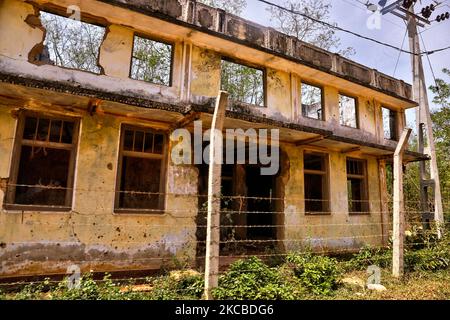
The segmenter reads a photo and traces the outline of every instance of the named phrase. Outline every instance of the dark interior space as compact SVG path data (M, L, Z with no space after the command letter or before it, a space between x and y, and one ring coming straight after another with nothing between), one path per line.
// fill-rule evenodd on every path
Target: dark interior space
M275 192L274 187L274 177L267 175L261 175L259 166L246 166L246 182L248 190L247 211L247 225L250 226L247 231L247 239L257 240L260 239L273 239L275 234L274 227L266 227L274 224L274 218L273 213ZM260 227L253 227L255 226L262 226Z
M270 247L274 247L272 242L253 242L250 240L276 240L276 227L270 225L275 225L276 195L275 186L276 176L266 175L261 175L260 166L243 164L231 165L223 164L222 168L221 191L221 223L220 234L221 244L220 249L222 255L263 251ZM203 164L198 166L199 170L199 213L197 217L197 256L204 255L206 235L207 197L208 171L208 165Z

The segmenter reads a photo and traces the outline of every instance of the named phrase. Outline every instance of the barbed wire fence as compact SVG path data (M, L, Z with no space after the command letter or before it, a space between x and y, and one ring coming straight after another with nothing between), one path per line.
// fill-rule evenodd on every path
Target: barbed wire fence
M52 263L65 266L78 265L84 270L105 271L134 271L145 270L156 267L174 269L197 268L201 273L204 269L206 237L206 194L199 194L104 190L95 188L81 189L64 188L59 186L16 185L9 186L50 191L46 196L48 201L53 196L51 191L81 193L85 192L94 194L103 199L110 199L110 206L104 206L107 201L99 200L85 212L58 205L46 205L48 211L58 211L59 220L33 214L33 208L37 205L20 204L21 210L15 210L12 206L5 214L12 214L16 211L22 214L22 223L34 234L33 239L17 242L12 231L8 239L1 240L4 249L52 245L63 247L66 243L95 248L101 247L96 256L87 249L78 259L66 254L61 257L48 255L41 256L38 249L27 257L12 256L0 262L2 268L8 265L45 262L47 266ZM350 255L367 245L382 249L390 249L389 239L392 228L392 199L383 205L389 212L383 211L381 200L327 200L309 199L299 196L234 196L220 195L221 207L220 240L218 244L220 248L219 257L221 265L218 275L223 275L232 261L254 257L272 263L283 261L292 252L301 255L312 253L325 255ZM161 197L165 198L165 208L143 209L127 207L127 213L114 213L114 198L118 193L129 197L129 204ZM406 231L422 233L425 226L420 219L421 201L405 200ZM17 280L13 282L0 278L0 289L30 284L57 283L61 280ZM158 248L175 248L160 255L154 250L144 251L140 254L130 254L146 246ZM148 277L126 277L119 280L124 284L148 281ZM97 266L108 264L118 266L117 270L96 270ZM64 240L59 233L53 238L43 230L52 230L70 236ZM189 230L184 237L164 237L176 232ZM406 243L412 248L417 245L423 245L423 241L412 240ZM447 219L450 215L450 201L445 201L444 206ZM360 208L359 212L349 212L348 207ZM449 229L450 221L446 220L441 227ZM315 210L305 211L306 202ZM176 203L189 204L189 207L178 207ZM57 210L68 209L63 215ZM112 258L118 253L123 259ZM389 217L387 221L383 220L382 215ZM428 227L432 230L435 226L431 223ZM252 270L239 270L246 273ZM125 218L117 221L118 216ZM24 210L28 205L30 210Z

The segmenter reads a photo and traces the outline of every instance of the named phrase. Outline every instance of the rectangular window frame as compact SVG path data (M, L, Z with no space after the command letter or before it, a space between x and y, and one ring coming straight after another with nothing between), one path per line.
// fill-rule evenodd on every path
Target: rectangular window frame
M349 94L340 91L338 94L338 106L340 110L340 96L343 96L354 99L355 101L355 107L356 127L345 125L341 123L340 112L339 113L339 122L340 126L353 129L360 129L360 107L359 98L356 96Z
M114 214L142 214L147 215L152 214L161 215L165 213L166 203L166 194L167 170L168 166L167 162L168 158L168 142L167 132L147 127L138 126L125 123L121 125L120 135L120 139L117 170L114 203ZM119 207L122 172L123 157L127 155L131 157L138 157L152 159L160 159L161 161L160 184L159 191L162 195L159 200L160 202L158 209L143 209L121 208ZM124 150L124 144L125 132L126 130L141 131L147 132L155 134L159 134L163 136L163 151L162 155L158 155L151 153L145 154L145 155L138 152Z
M322 175L324 184L322 187L322 192L324 195L323 199L321 200L323 205L321 212L309 211L306 210L306 204L307 200L305 196L306 189L304 180L304 207L305 215L310 216L324 216L331 215L330 196L330 161L328 153L308 149L303 151L303 178L307 174L311 174ZM305 169L304 160L306 154L313 154L323 156L324 162L324 166L326 170L324 171Z
M75 176L75 170L78 150L78 146L80 130L80 119L76 118L31 111L25 111L18 116L15 139L11 161L10 176L9 185L7 189L3 206L7 210L33 211L66 212L70 212L72 209L74 192ZM67 191L66 193L65 206L43 205L29 205L15 204L16 186L20 168L20 161L22 145L33 146L44 146L55 149L71 150L68 171ZM26 117L33 117L62 121L66 120L74 123L73 131L72 144L49 142L34 141L23 138Z
M257 108L267 108L267 73L267 69L264 67L250 63L251 62L244 61L226 56L222 55L221 58L221 66L222 64L222 60L229 62L258 70L262 72L263 82L263 104L261 105L253 104L244 102L237 100L235 100L230 97L230 100L235 103L238 104L249 106ZM222 85L221 80L220 81L219 86L220 90L222 90ZM220 79L221 79L221 76L222 68L220 68Z
M128 74L129 79L142 82L153 85L165 87L169 88L173 87L173 79L174 67L175 55L176 43L163 39L155 37L139 32L133 32L133 38L130 58L129 75ZM134 48L134 41L136 36L144 39L160 43L171 46L170 70L169 83L168 85L137 79L131 78L132 72L132 68Z
M382 122L381 120L383 137L384 140L395 141L397 142L399 138L398 129L399 120L398 117L398 111L396 111L391 108L384 105L382 105L381 108L381 116ZM389 118L389 125L391 125L392 118L392 114L393 116L394 121L393 128L391 126L390 129L391 136L388 139L385 135L384 120L383 113L383 109L389 110L390 113Z
M315 120L320 121L326 121L327 113L326 115L325 104L325 98L324 87L321 85L316 84L311 82L305 81L300 80L300 113L303 118ZM302 97L302 85L304 84L319 88L321 91L321 103L322 115L321 119L312 118L312 117L305 116L303 112Z
M367 159L356 158L352 157L346 157L346 182L349 178L362 180L363 184L363 200L357 200L362 202L362 211L350 211L350 207L348 208L348 212L350 216L370 215L369 195L368 178L368 163ZM347 161L350 160L357 161L363 163L363 175L353 174L349 174L347 171ZM350 202L349 196L347 191L347 202Z

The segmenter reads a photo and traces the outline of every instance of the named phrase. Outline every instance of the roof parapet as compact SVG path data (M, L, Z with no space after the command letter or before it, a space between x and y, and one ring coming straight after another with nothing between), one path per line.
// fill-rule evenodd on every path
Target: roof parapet
M389 76L378 71L360 64L341 56L277 31L270 27L266 27L226 12L222 9L214 8L194 0L99 0L99 1L118 6L166 20L185 24L215 35L225 37L230 40L239 42L257 49L266 51L340 77L352 82L374 89L404 100L412 101L412 87L403 81Z

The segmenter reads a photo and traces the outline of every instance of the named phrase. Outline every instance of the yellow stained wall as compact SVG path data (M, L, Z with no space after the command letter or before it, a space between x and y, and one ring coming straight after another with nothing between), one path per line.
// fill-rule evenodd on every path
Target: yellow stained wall
M218 53L210 50L200 48L196 46L192 46L191 69L190 91L192 95L207 97L216 97L220 88L220 79L221 57Z
M27 61L28 59L28 55L35 45L43 40L43 32L40 28L31 26L25 22L28 16L33 16L35 13L33 6L22 1L10 0L2 0L0 3L0 55L4 55L16 59Z
M162 215L148 214L114 214L113 210L120 124L126 120L117 117L81 115L80 136L75 177L75 191L73 201L73 210L69 213L0 211L0 242L7 247L1 247L1 274L27 274L40 273L43 269L47 272L65 272L68 261L79 262L85 268L102 270L158 267L162 260L158 257L174 254L181 259L185 257L192 260L195 254L195 217L197 213L197 199L191 195L197 193L198 173L196 167L168 165L166 191L172 193L187 193L189 196L169 196L166 202L167 213ZM294 249L307 238L314 245L334 248L357 247L364 243L379 244L381 240L378 166L376 159L368 158L370 215L348 216L345 168L345 156L337 152L329 152L331 213L323 216L308 216L304 215L303 188L303 149L290 144L283 144L289 163L285 179L284 224L283 239L287 240L286 249ZM220 85L220 54L179 39L174 40L173 87L159 86L129 79L133 29L112 24L101 47L99 61L107 77L120 79L121 83L138 87L141 92L160 95L170 101L180 102L187 96L193 102L217 96ZM256 109L273 118L336 130L335 132L362 138L361 134L374 135L382 142L382 129L380 125L380 105L367 97L359 97L361 130L343 128L339 126L338 88L321 83L320 79L305 78L298 74L266 68L266 107ZM0 4L0 54L14 59L23 60L23 67L29 67L27 61L30 50L42 41L42 30L29 26L25 21L27 16L34 13L32 6L19 1L3 0ZM324 91L326 122L301 118L300 85L302 80L322 85ZM16 121L12 115L10 106L0 106L0 179L8 179ZM164 36L164 30L153 29L152 37ZM58 73L61 69L55 66L44 66ZM0 188L0 205L3 200L4 188ZM128 123L141 124L137 121L127 120ZM79 71L70 71L78 75L85 74Z
M362 215L349 215L348 208L346 165L346 156L340 153L320 150L315 151L328 154L329 158L328 164L330 204L330 213L322 215L306 215L304 204L304 187L303 154L304 150L314 150L290 146L284 146L289 159L289 178L285 186L284 201L284 238L285 250L295 250L305 246L310 246L316 249L326 250L346 250L358 248L365 244L380 245L382 240L381 216L378 167L377 159L367 158L368 187L370 206L370 213Z
M133 43L133 30L123 27L115 25L112 25L108 27L106 35L100 49L99 59L99 63L103 68L105 75L120 78L128 78L130 73L130 68Z
M197 213L197 200L196 196L198 173L196 167L174 166L169 163L167 172L168 192L182 194L186 196L168 196L166 200L166 212L162 214L137 213L133 214L117 214L113 212L115 183L117 171L119 138L121 123L138 124L132 121L110 116L96 116L83 115L81 119L80 135L76 166L73 208L70 212L51 212L15 211L0 209L0 241L3 245L0 254L1 267L0 275L28 274L61 272L65 274L68 264L79 264L83 270L93 269L97 271L122 269L126 270L156 268L173 261L172 255L183 261L191 262L195 255L195 217ZM7 178L16 120L10 115L11 107L0 106L0 170L2 178Z

